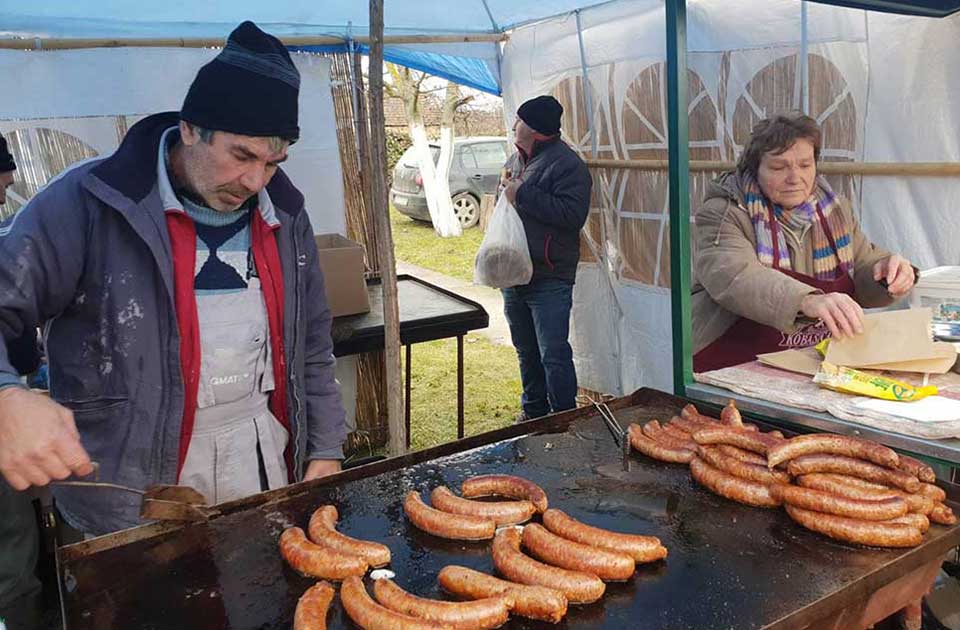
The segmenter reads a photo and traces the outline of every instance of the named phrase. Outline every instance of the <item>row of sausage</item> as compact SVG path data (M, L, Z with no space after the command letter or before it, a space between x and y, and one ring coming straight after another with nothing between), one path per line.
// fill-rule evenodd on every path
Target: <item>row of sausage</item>
M465 601L447 601L418 597L384 576L374 579L372 598L362 580L368 569L390 564L390 550L380 543L353 539L336 531L337 509L331 505L319 507L313 514L306 534L298 527L287 528L280 536L280 554L294 570L306 576L324 579L307 590L299 600L295 614L294 630L324 630L326 615L337 590L326 580L341 581L340 600L346 613L361 629L419 630L429 628L467 630L495 628L506 622L511 614L557 624L567 613L568 605L597 602L605 592L605 582L627 580L634 574L636 564L663 561L668 552L656 537L614 532L582 523L558 509L550 509L546 493L532 481L509 475L486 475L465 479L458 496L445 486L432 489L428 506L414 490L404 498L404 512L412 525L435 536L455 540L493 540L491 551L494 566L503 579L457 565L446 566L437 577L440 587ZM541 522L518 527L538 514ZM478 497L499 497L507 500L483 501Z
M774 508L782 506L793 520L809 529L843 542L882 547L907 547L919 545L931 522L943 525L955 525L956 517L945 503L945 491L935 484L936 476L931 467L869 440L833 434L805 434L788 439L778 431L764 432L743 420L733 401L715 419L702 414L691 404L664 425L657 420L629 426L628 434L633 449L660 461L689 465L692 477L701 485L723 497L755 507Z

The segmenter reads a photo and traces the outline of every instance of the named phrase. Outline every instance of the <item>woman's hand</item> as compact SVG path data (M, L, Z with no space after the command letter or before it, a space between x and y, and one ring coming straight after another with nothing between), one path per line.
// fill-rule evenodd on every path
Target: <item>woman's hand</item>
M901 297L910 291L915 283L915 273L910 262L898 255L892 255L874 264L873 272L874 279L878 281L885 280L887 284L887 292L894 297Z
M833 338L840 339L854 336L863 332L863 309L849 295L842 293L831 293L827 294L808 294L801 302L800 309L806 317L822 320L830 331Z

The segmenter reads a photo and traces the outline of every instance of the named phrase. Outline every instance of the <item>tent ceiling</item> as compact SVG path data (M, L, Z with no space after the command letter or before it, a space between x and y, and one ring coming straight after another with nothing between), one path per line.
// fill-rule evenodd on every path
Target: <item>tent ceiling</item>
M368 22L368 3L355 0L329 0L307 3L301 1L279 0L267 3L257 0L217 0L199 3L194 0L174 0L147 3L131 0L48 0L38 3L27 3L16 0L0 0L0 36L93 38L164 37L224 37L240 19L253 19L279 35L366 35ZM389 34L419 33L488 33L508 30L527 23L606 3L601 0L419 0L409 1L387 0L385 4L385 32ZM960 10L960 0L816 0L821 3L863 9L939 17L945 16Z
M240 20L251 19L278 36L313 36L356 37L368 35L368 3L361 0L326 0L308 3L301 0L232 0L143 2L131 0L48 0L30 3L18 0L0 0L0 38L49 39L76 39L224 38ZM386 35L490 33L509 31L523 25L599 5L628 3L632 0L385 0L385 31ZM491 42L453 45L421 44L413 46L388 46L387 59L426 71L498 95L500 88L497 45ZM855 8L934 17L942 17L960 10L960 0L812 0L819 3ZM764 2L760 0L729 0L733 2ZM687 0L693 6L699 0Z

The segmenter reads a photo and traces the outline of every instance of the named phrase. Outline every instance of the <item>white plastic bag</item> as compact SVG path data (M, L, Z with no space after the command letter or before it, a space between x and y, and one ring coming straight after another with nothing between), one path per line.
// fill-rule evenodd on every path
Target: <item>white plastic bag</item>
M496 288L504 288L529 284L533 274L533 268L523 224L515 208L510 204L505 195L501 194L475 259L474 283Z

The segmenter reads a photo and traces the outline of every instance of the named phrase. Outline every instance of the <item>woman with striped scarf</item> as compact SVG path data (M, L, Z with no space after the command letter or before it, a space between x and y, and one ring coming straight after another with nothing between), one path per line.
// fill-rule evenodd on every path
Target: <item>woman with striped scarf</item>
M759 354L814 345L827 337L847 338L862 332L863 308L885 306L906 295L916 282L916 269L906 260L872 244L862 232L848 202L837 195L816 169L821 147L821 131L814 119L799 113L787 113L758 122L735 170L718 178L709 188L704 205L696 214L693 310L694 372L703 372L751 361Z

